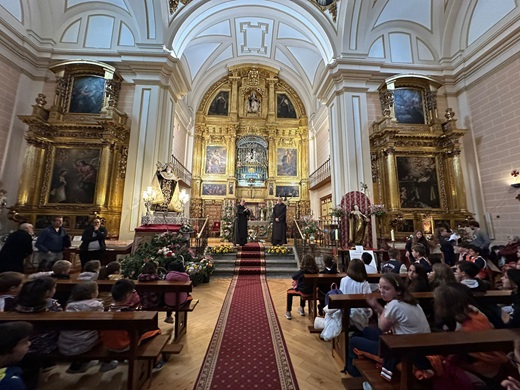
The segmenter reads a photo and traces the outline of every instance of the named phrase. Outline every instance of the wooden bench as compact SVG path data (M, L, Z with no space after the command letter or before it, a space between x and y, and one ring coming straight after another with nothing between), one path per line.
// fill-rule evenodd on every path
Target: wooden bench
M512 351L515 338L520 337L520 329L493 329L493 330L469 332L446 332L426 334L398 335L381 335L380 340L380 356L389 356L401 358L401 370L400 381L394 380L389 383L394 385L392 389L416 389L416 381L414 377L412 360L414 355L446 355L471 352ZM375 374L367 374L366 380L372 384L371 378L375 378ZM380 388L373 385L373 389Z
M134 281L135 286L137 293L146 293L153 292L162 296L166 293L176 293L176 302L179 302L180 293L188 293L192 291L192 282L174 282L162 281L156 281L144 282ZM153 311L172 311L175 315L175 319L173 329L173 337L175 342L178 342L187 331L188 313L194 310L200 300L192 298L189 304L177 305L172 307L168 306L162 306L151 309ZM70 279L58 279L56 287L57 291L71 291L76 284L81 283L74 276ZM97 283L100 292L110 292L116 281L110 280L99 280Z
M309 308L309 318L313 324L315 318L318 314L317 310L318 298L318 292L320 287L325 288L328 292L332 283L336 283L339 289L340 283L342 278L348 275L345 273L339 273L335 274L304 274L304 280L305 284L312 285L312 290L315 294L312 300L313 302L313 306ZM381 274L368 274L367 282L371 283L378 283L381 276Z
M25 321L32 323L36 330L106 330L123 329L128 331L130 339L130 349L125 352L117 353L108 351L101 343L90 351L84 354L73 356L65 356L56 352L35 356L34 359L41 361L47 361L110 360L128 360L128 368L127 389L136 390L145 386L150 387L152 370L156 357L161 354L168 340L168 335L159 335L139 346L139 337L143 332L158 328L158 312L144 311L144 312L137 311L133 312L47 312L30 314L13 312L0 312L0 322Z
M379 293L372 294L339 294L330 296L329 301L329 308L343 309L343 332L340 338L333 339L333 351L337 353L343 362L345 362L345 355L348 351L349 337L343 333L350 328L350 323L349 310L353 308L364 308L369 307L367 297L374 296L378 299L382 299ZM488 303L495 303L508 304L512 302L512 291L508 290L491 290L481 293L474 293L474 296L477 300ZM429 302L433 299L433 292L418 292L411 294L422 304Z

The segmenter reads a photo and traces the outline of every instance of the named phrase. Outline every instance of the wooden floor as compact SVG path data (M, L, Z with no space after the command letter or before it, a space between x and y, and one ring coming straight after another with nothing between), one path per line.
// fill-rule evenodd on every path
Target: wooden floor
M181 341L184 345L181 354L172 356L161 371L154 374L151 389L158 390L166 389L187 390L193 388L203 360L226 293L230 282L230 278L212 278L210 283L200 285L194 288L192 295L200 301L194 312L190 313L188 331ZM284 318L286 290L291 287L291 280L269 279L268 283L282 328L300 389L309 390L325 387L329 390L342 389L341 380L343 376L340 372L341 368L332 357L331 343L320 341L319 335L308 333L307 326L311 324L308 318L299 316L296 311L297 303L293 306L293 319L290 321ZM45 390L79 390L86 389L113 390L125 388L121 385L126 375L126 365L104 374L99 373L99 366L92 367L85 374L65 374L68 365L60 365L42 375L39 388ZM170 325L163 323L164 313L160 313L160 324L163 329Z

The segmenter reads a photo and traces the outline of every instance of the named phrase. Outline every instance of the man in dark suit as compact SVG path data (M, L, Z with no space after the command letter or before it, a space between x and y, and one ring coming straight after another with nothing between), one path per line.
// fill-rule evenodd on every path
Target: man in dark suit
M281 197L280 197L277 204L274 207L273 212L273 216L272 239L271 241L273 245L282 245L287 243L286 234L286 213L287 209L285 204L283 202Z
M33 233L33 225L29 223L23 223L19 226L18 230L10 234L7 238L5 243L0 250L0 272L10 271L23 273L24 269L24 259L29 255L33 253L32 237Z

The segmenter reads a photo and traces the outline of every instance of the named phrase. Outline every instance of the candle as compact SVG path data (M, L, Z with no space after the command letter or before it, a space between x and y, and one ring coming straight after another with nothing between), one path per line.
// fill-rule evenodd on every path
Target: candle
M338 241L339 239L339 230L337 229L335 229L335 241Z
M394 242L395 240L395 238L394 229L391 229L391 241Z

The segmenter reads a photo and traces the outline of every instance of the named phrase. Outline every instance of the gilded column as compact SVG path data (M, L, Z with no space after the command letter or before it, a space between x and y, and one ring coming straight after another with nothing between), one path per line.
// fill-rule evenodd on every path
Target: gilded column
M112 160L112 152L110 143L105 143L102 148L101 152L99 169L98 174L97 182L104 186L108 188L109 184L109 171L110 163ZM94 200L94 204L99 206L106 207L106 201L107 191L96 191L96 197Z
M386 172L386 177L388 192L387 197L390 201L390 204L385 206L391 211L395 211L398 210L400 206L398 197L399 191L398 192L397 173L395 159L394 152L395 154L395 150L393 146L390 146L382 152L385 154Z
M276 79L274 78L268 78L267 80L268 84L269 94L268 112L267 121L268 123L273 122L275 121L276 101L275 89L275 85Z
M309 200L308 176L309 178L309 148L308 129L304 128L299 128L300 144L300 156L301 154L300 163L300 169L301 185L301 189L302 193L300 195L302 200Z
M44 174L44 169L47 165L45 162L46 150L48 146L47 144L39 145L30 140L27 140L27 146L24 158L24 163L18 196L18 205L27 205L34 206L38 205L40 194L41 196L41 188L34 188L43 181L41 179ZM42 195L44 200L46 193ZM49 172L50 176L50 169L48 166Z
M452 152L452 174L453 180L457 185L453 187L455 189L454 194L455 203L455 207L462 212L467 212L467 206L466 195L463 176L462 171L462 167L460 157L461 150L457 149Z
M277 164L276 157L276 144L275 139L273 136L269 136L268 139L268 176L270 178L274 178L276 174L276 168ZM271 130L269 133L272 134Z
M231 84L231 95L229 101L230 99L230 120L235 123L238 119L238 106L237 108L238 100L238 83L240 79L239 75L237 74L237 70L235 70L234 72L233 70L233 75L229 77L229 80Z

